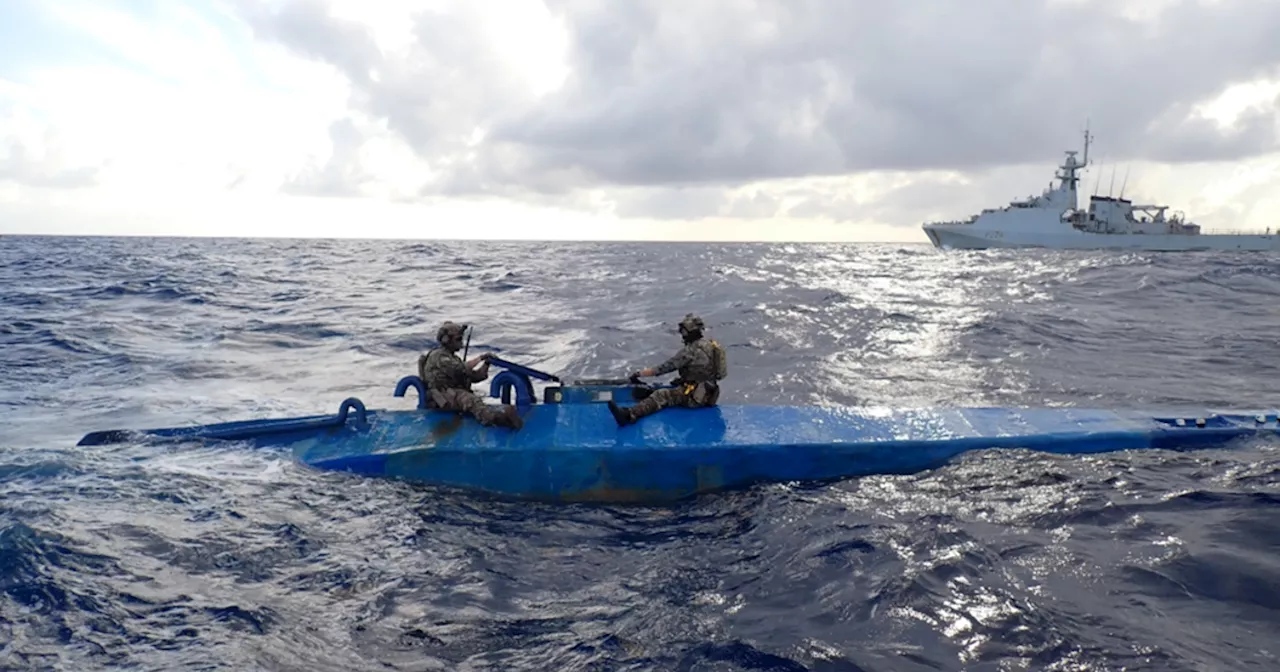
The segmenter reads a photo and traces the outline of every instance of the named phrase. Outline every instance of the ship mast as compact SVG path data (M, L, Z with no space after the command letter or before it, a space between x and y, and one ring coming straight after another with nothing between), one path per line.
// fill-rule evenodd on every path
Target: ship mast
M1074 150L1069 150L1065 152L1067 156L1063 164L1058 167L1062 170L1057 176L1062 181L1061 188L1070 193L1070 208L1075 210L1078 206L1077 190L1079 179L1077 172L1088 166L1088 154L1091 137L1087 123L1084 134L1083 161L1078 161L1074 156L1078 153Z

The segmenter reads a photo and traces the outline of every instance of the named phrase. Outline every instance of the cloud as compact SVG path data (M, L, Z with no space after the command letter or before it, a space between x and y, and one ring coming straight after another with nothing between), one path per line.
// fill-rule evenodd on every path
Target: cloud
M42 188L74 189L96 185L99 167L89 166L63 167L59 161L34 156L26 146L15 140L10 140L7 154L0 159L0 182L9 181L26 186Z
M14 109L14 105L5 105L7 90L0 86L0 184L6 183L39 189L82 189L98 184L101 173L109 165L107 161L86 161L80 152L68 151L68 139L58 132L47 122Z
M299 174L286 181L282 189L287 193L320 196L354 196L361 193L361 187L373 179L362 167L359 153L365 139L350 118L343 118L330 126L331 154L323 166L310 165ZM241 175L232 184L237 185L244 179Z
M485 19L504 3L452 3L447 11L425 10L412 17L410 50L403 54L385 54L372 31L362 23L336 15L332 6L323 0L288 0L274 9L258 3L243 3L242 14L259 38L285 46L302 56L327 62L349 79L353 87L352 106L372 119L385 123L438 175L442 193L472 191L468 178L476 175L468 153L478 145L477 132L494 125L506 109L523 104L533 92L532 86L513 64L494 49Z
M556 13L571 27L573 74L564 88L494 130L491 141L523 149L528 172L579 168L599 182L614 184L735 183L751 180L882 170L964 169L1043 160L1056 154L1065 135L1091 116L1110 153L1132 159L1175 161L1240 158L1276 150L1275 109L1247 117L1241 130L1227 133L1190 117L1192 105L1221 93L1228 85L1280 74L1280 3L1257 0L1172 4L1147 21L1126 18L1113 0L1064 4L1029 0L990 0L980 3L887 3L874 0L834 3L821 0L699 2L688 12L667 15L660 0L630 4L632 17L599 16L604 6L580 0L555 0Z
M26 28L62 26L65 35L41 34L41 44L77 45L105 57L84 63L29 55L16 74L0 70L0 107L6 80L25 81L22 104L66 136L74 161L43 172L30 162L41 153L29 133L0 139L19 142L0 168L11 183L86 184L103 203L175 213L191 204L252 197L309 212L347 201L431 208L481 203L495 213L513 203L550 213L588 214L596 221L633 221L648 231L707 231L687 224L700 219L719 236L741 231L800 232L802 222L837 223L854 236L874 225L906 227L917 240L921 220L964 216L1043 189L1062 150L1076 147L1087 119L1097 140L1090 153L1107 168L1131 163L1130 194L1219 218L1222 225L1265 219L1265 209L1228 205L1233 196L1268 193L1265 186L1241 188L1230 164L1254 166L1250 184L1280 186L1277 106L1280 100L1280 3L1268 0L1001 0L906 3L875 0L631 0L617 3L580 0L272 0L211 0L209 4L153 3L124 11L81 0L28 7ZM4 188L9 202L44 203Z
M661 0L609 3L580 0L548 0L548 7L567 33L568 76L562 87L546 96L532 96L483 40L481 8L475 3L458 3L413 17L414 46L405 55L382 55L353 23L328 16L319 0L297 0L272 14L260 9L250 16L256 30L309 56L324 59L347 74L358 91L352 103L402 136L421 156L450 175L439 182L447 190L495 185L557 191L584 186L736 185L761 180L881 170L963 169L1047 160L1091 116L1111 156L1166 161L1231 160L1277 149L1275 108L1260 110L1224 130L1193 115L1194 105L1220 94L1231 84L1280 75L1280 3L1238 0L1172 3L1148 18L1129 18L1124 5L1108 0L1067 3L1027 0L917 4L866 0L832 3L821 0L702 0L673 8Z

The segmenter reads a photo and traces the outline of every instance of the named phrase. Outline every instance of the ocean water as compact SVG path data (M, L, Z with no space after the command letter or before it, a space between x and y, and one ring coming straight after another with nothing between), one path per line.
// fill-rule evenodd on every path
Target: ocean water
M5 237L0 248L0 670L813 670L1278 670L1280 661L1280 452L1271 441L1205 452L1054 456L1016 451L977 451L933 472L814 485L774 485L709 496L672 506L533 505L305 469L281 452L235 447L73 446L86 431L331 412L352 394L373 407L407 407L390 393L445 318L477 325L471 347L572 377L615 375L660 361L679 347L673 326L686 311L701 313L731 356L723 403L1259 407L1280 404L1280 260L1263 255L1214 253L942 252L916 245L535 244Z

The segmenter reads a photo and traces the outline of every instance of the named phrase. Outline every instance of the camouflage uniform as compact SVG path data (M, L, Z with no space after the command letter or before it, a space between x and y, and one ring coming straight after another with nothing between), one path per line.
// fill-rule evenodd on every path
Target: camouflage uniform
M483 370L471 370L456 354L445 347L446 341L454 339L461 340L461 332L465 327L447 321L436 337L443 345L420 356L418 362L418 374L427 389L427 408L432 409L459 412L471 415L484 426L499 425L518 429L524 424L514 407L508 405L499 407L487 404L471 390L471 384L487 379L487 372Z
M703 321L690 313L681 323L681 333L689 334L684 345L676 354L653 370L654 375L659 376L674 371L678 371L678 378L673 381L675 387L658 389L636 405L623 409L609 401L610 409L620 424L627 424L671 406L690 408L710 407L717 405L720 392L718 382L723 376L723 372L718 372L714 346L711 341L702 337Z

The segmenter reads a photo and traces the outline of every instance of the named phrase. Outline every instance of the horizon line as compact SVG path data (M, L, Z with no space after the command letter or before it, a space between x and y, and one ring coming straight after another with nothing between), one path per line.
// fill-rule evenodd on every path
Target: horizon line
M856 240L777 240L759 239L713 240L689 239L667 240L616 238L600 239L578 238L566 239L546 238L479 238L445 237L421 238L412 237L322 236L221 235L209 234L97 233L0 233L0 237L47 238L137 238L166 240L199 239L233 240L348 241L506 243L569 243L686 244L701 245L724 244L857 245L920 245L932 247L930 241Z

